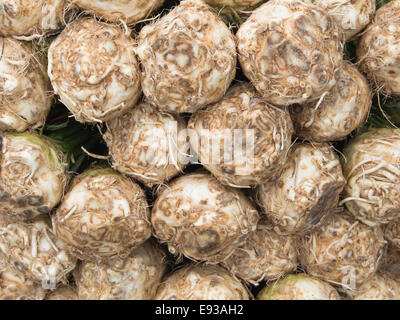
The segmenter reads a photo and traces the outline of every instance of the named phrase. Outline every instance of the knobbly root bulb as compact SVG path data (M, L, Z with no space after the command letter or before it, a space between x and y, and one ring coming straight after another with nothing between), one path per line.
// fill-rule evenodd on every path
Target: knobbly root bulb
M74 277L77 284L78 297L83 300L150 300L154 298L157 289L160 283L166 268L165 259L165 254L156 243L152 241L148 241L141 246L133 250L129 256L125 258L113 257L102 264L88 261L84 261L75 272Z
M234 10L239 13L241 11L246 11L251 10L260 3L265 2L265 0L205 0L205 2L212 6L217 8L220 13L220 10L229 12L230 10Z
M302 1L286 0L272 0L260 6L252 14L241 26L237 33L237 45L240 63L245 74L263 97L271 103L281 106L319 100L324 93L329 91L336 84L336 74L342 64L342 46L340 32L333 18L323 10L312 5L308 5Z
M208 104L213 103L221 99L230 85L235 75L236 69L236 53L234 37L222 20L202 0L185 0L166 15L154 23L145 26L141 31L138 38L138 45L136 52L142 65L142 86L144 94L149 102L163 111L175 113L194 112Z
M152 212L151 221L154 229L155 235L161 242L168 244L169 251L176 255L183 255L191 259L206 261L210 263L219 263L228 258L236 248L243 244L251 232L255 231L259 217L257 212L249 201L239 190L224 186L217 181L213 176L205 173L192 173L180 177L175 180L164 190L160 194L156 200Z
M32 47L20 41L9 38L0 38L1 53L0 66L0 131L17 131L22 132L28 129L35 129L43 126L53 101L53 94L47 74L39 52Z
M97 21L93 19L78 19L69 24L57 38L51 43L48 53L49 64L48 73L56 94L60 96L60 101L70 110L79 122L101 122L110 120L126 112L134 107L141 94L139 65L134 54L135 42L122 27Z
M397 219L388 224L388 225L384 227L384 231L385 237L389 242L392 245L400 249L400 219Z
M77 294L76 289L71 287L67 285L60 285L58 288L51 292L46 296L44 300L79 300L79 298Z
M69 179L64 161L64 156L61 151L45 137L32 133L8 133L0 136L0 144L1 148L0 161L0 213L21 220L31 219L39 215L49 213L60 201L63 195Z
M347 184L344 190L344 195L345 199L342 201L346 207L356 218L369 225L385 224L400 218L400 131L396 129L372 129L350 141L343 151L343 169Z
M342 169L338 157L331 146L327 144L316 144L300 143L295 145L291 150L281 176L277 180L266 183L259 186L257 192L257 200L263 211L266 216L285 233L300 234L304 234L316 229L324 222L331 211L337 204L339 200L339 196L345 185L345 180L342 173Z
M386 274L376 273L372 278L363 284L362 284L353 297L354 300L400 300L400 281L389 277Z
M154 107L144 101L130 111L123 115L107 122L107 130L103 137L107 144L113 161L113 168L138 180L151 187L157 184L162 184L181 172L184 168L186 164L186 160L189 150L189 146L186 140L187 135L180 134L186 129L186 122L181 116L175 116L159 111Z
M233 277L228 271L217 265L190 264L174 272L164 279L159 288L154 300L249 300L249 294L247 290L240 281Z
M242 83L231 88L222 100L198 112L190 119L188 128L194 130L191 139L191 144L200 161L221 183L235 187L243 187L260 184L276 178L282 171L291 143L293 128L289 113L285 110L272 106L263 99L249 83Z
M339 294L333 286L317 278L304 274L295 274L289 275L266 286L257 296L257 300L340 300Z
M364 76L358 71L356 67L349 63L344 63L342 68L339 72L336 85L320 100L302 105L294 105L290 107L290 111L297 136L310 141L321 142L326 142L340 140L345 138L354 130L362 126L370 112L372 101L372 93Z
M97 168L88 170L73 180L72 185L64 198L53 219L54 227L58 236L71 246L74 254L81 259L98 261L107 260L113 255L124 256L128 255L134 247L137 247L143 243L151 236L150 213L144 191L134 182L130 179L109 168Z

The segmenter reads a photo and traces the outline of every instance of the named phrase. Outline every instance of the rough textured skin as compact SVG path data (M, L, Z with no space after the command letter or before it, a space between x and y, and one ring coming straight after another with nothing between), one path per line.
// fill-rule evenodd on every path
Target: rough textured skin
M400 282L385 275L377 273L368 281L361 285L353 299L356 300L400 300Z
M272 0L260 6L252 14L241 26L237 33L237 44L239 56L239 61L245 74L263 97L273 104L283 106L295 103L302 103L319 99L321 95L330 90L336 83L336 74L342 63L342 47L339 29L333 18L317 7L293 0L278 1Z
M79 298L83 300L149 300L153 299L165 271L166 266L164 261L165 257L164 253L155 242L149 241L141 246L133 250L129 257L122 259L117 257L113 257L103 264L98 264L88 261L82 262L75 275L75 280L77 284Z
M344 190L344 202L347 208L356 218L369 225L376 225L390 222L400 217L400 131L396 129L373 129L352 140L343 151L343 171L347 181L347 184Z
M358 221L344 212L339 213L334 213L322 227L314 232L303 237L299 249L299 256L301 264L309 274L343 287L349 290L355 290L363 283L369 280L376 272L386 247L386 242L383 237L383 231L378 227L370 227Z
M73 252L80 260L108 260L112 255L127 256L133 248L137 247L146 241L151 235L150 212L144 191L134 182L129 178L125 177L111 169L104 168L90 169L74 179L70 189L64 198L54 217L53 222L57 235L73 248Z
M65 0L0 0L0 36L26 36L41 37L48 33L54 33L64 25L64 21Z
M393 245L400 249L400 219L397 219L388 224L384 229L385 238Z
M127 31L118 26L97 21L93 19L78 19L68 25L58 37L51 43L48 53L49 64L48 73L56 94L60 96L60 101L72 112L77 120L81 122L103 122L119 116L134 107L141 94L139 65L136 59L133 49L135 43Z
M294 237L280 234L273 230L273 226L264 218L257 224L257 230L250 235L245 244L236 249L230 257L223 262L223 266L228 269L231 273L245 281L257 286L261 280L274 280L281 277L287 273L295 271L298 265L297 256L297 239Z
M70 249L66 243L56 237L46 223L42 221L36 221L31 223L20 222L16 222L0 227L0 256L12 267L14 271L18 272L25 277L41 284L46 287L51 288L59 282L64 282L67 274L75 268L77 260L70 253Z
M234 278L228 271L217 265L189 264L168 276L162 283L159 288L154 300L249 300L249 295L247 290L240 281Z
M17 131L21 132L27 130L28 128L33 129L43 126L53 101L53 94L47 74L39 59L39 53L24 43L10 38L0 38L1 53L0 66L0 131Z
M268 218L284 232L289 233L304 234L318 228L326 219L330 213L332 208L336 206L339 200L339 196L345 184L339 159L332 147L327 144L313 144L300 143L293 146L289 155L282 174L277 180L260 185L257 191L257 198L259 204Z
M143 102L127 113L119 117L107 122L107 130L103 137L107 144L113 160L113 168L123 173L133 177L150 187L156 184L162 184L182 171L185 166L185 157L188 152L189 147L186 139L186 135L179 135L180 132L186 129L186 122L183 118L158 111L156 108L145 102Z
M44 300L79 300L79 298L77 294L76 289L66 285L62 285L47 295Z
M213 176L203 173L191 173L176 179L164 190L160 194L156 200L152 212L151 221L157 238L162 242L167 243L170 253L178 255L183 255L194 260L203 260L213 264L221 262L231 255L236 248L243 244L251 232L255 231L259 217L257 212L249 201L239 190L224 186L217 181Z
M257 300L340 300L340 297L337 291L329 284L306 274L293 274L285 277L285 278L278 280L267 286L257 295Z
M268 104L249 83L243 83L234 86L228 90L227 95L221 100L203 110L199 110L189 121L189 129L194 130L191 140L192 147L198 155L200 161L221 183L236 187L242 187L264 183L277 177L282 171L291 142L293 131L293 126L288 112ZM242 138L236 138L237 133L242 134ZM215 150L219 150L219 155L215 156ZM231 155L230 159L223 159L227 155ZM209 142L211 148L206 148ZM205 142L206 147L201 146Z
M212 6L222 8L228 8L239 11L242 10L250 10L257 5L263 2L265 2L265 0L205 0L205 2Z
M336 85L322 99L322 100L302 105L295 105L291 106L290 111L297 137L311 141L320 142L324 142L340 140L346 137L354 130L360 127L365 121L371 108L372 102L372 93L368 83L364 76L358 71L356 67L349 63L344 63L343 68L339 71Z
M334 18L337 24L343 31L345 39L348 40L352 38L366 27L374 17L376 6L376 0L302 0L311 3L323 9Z
M147 17L161 6L164 2L164 0L114 0L110 1L100 0L70 0L71 4L75 5L94 15L111 22L120 22L121 20L129 24L133 24L142 19Z
M236 53L234 37L222 20L201 0L185 0L159 20L144 27L139 34L136 51L142 66L142 85L143 91L149 102L161 110L174 113L194 112L205 105L215 102L222 98L234 78L236 70Z
M31 133L8 133L0 136L0 214L5 214L20 219L30 219L41 214L50 212L52 208L58 204L62 197L69 178L66 172L66 166L63 162L63 155L56 146L42 136Z
M363 34L357 49L357 54L359 61L359 67L375 85L377 89L387 94L391 94L400 95L400 0L393 0L379 9L376 14L373 23L371 23Z
M45 290L38 284L26 278L22 275L4 266L3 267L0 261L0 300L42 300L45 296Z

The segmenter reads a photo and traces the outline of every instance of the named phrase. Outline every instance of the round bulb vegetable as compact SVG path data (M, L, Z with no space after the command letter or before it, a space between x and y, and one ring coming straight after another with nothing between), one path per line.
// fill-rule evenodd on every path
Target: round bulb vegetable
M249 83L241 83L229 89L226 96L218 102L196 113L189 122L188 128L194 130L191 140L193 149L198 155L200 161L221 183L236 187L241 187L260 184L277 177L282 171L291 142L293 128L289 113L285 110L280 109L269 104L262 98Z
M66 171L66 166L63 161L63 155L56 146L43 136L31 133L8 133L0 136L0 144L1 148L0 161L0 213L20 219L30 219L41 214L48 213L58 204L62 197L68 181L69 177Z
M48 53L48 73L56 94L60 95L60 100L73 114L79 122L103 122L119 116L135 106L141 94L139 65L134 54L135 43L127 31L116 25L109 24L86 18L76 20L69 24L57 38L51 43Z
M355 300L400 300L400 281L391 278L383 274L377 273L368 281L361 285L357 292L353 298Z
M272 0L260 6L252 14L241 26L237 33L237 44L240 63L245 74L264 98L271 103L282 106L298 103L303 103L319 99L324 93L329 91L336 83L336 74L342 64L342 47L340 33L334 19L323 10L312 5L308 5L302 1L286 0Z
M388 224L384 229L385 238L394 246L400 249L400 218L398 219L393 221Z
M236 249L230 257L223 262L223 266L236 276L254 285L258 285L261 280L273 280L281 277L285 274L296 270L298 264L297 259L297 240L293 237L279 234L278 232L274 231L272 226L266 219L262 219L258 224L255 232L251 233L245 244Z
M58 236L71 246L74 254L82 260L105 260L114 255L123 256L129 254L132 249L142 244L151 236L150 213L144 191L134 182L130 179L109 168L97 168L88 170L74 179L70 188L53 218L53 224Z
M200 0L185 0L166 15L154 23L144 26L138 37L138 45L136 51L142 66L142 86L144 94L149 102L163 111L177 113L194 112L208 104L213 103L222 98L234 78L236 70L236 53L234 37L222 20L214 13L210 7Z
M182 171L185 166L185 157L189 150L185 135L179 134L186 129L186 123L184 119L180 117L161 112L144 101L138 105L132 110L121 116L107 122L107 130L103 137L109 148L109 152L113 160L113 168L123 173L133 177L150 187L156 184L161 184L165 182Z
M162 283L159 288L154 300L249 300L249 295L247 290L240 281L233 277L228 271L217 265L189 264L169 275Z
M340 300L340 297L336 289L329 284L314 277L304 274L291 274L266 286L257 296L257 300Z
M166 268L165 260L165 255L156 243L151 241L147 241L141 246L133 250L127 258L112 257L102 265L91 261L85 261L79 266L74 275L75 280L77 284L78 297L83 300L150 300L154 298L156 292Z
M45 297L45 300L79 300L76 290L76 289L66 285L62 285L50 293Z
M53 95L49 80L47 76L45 68L40 59L40 53L21 41L15 40L11 38L0 38L1 51L0 68L0 131L17 131L21 132L30 129L34 129L43 126L53 101Z
M278 225L283 232L303 234L311 231L319 227L330 213L332 208L336 206L339 200L339 196L345 184L339 159L332 147L327 144L314 144L300 143L294 145L290 152L282 174L277 180L266 183L259 186L257 192L257 196L258 202L266 216L276 225Z
M322 227L312 233L302 237L299 252L300 262L307 272L309 274L343 287L348 290L355 290L363 283L369 280L376 272L386 247L386 242L383 237L383 231L378 227L370 227L356 220L352 217L344 212L334 213Z
M88 12L105 20L113 22L120 22L121 20L129 24L133 24L146 17L162 6L165 0L110 0L106 1L102 0L70 0L72 4Z
M343 151L343 171L347 181L344 191L344 202L348 210L358 219L367 224L372 225L387 223L400 217L400 131L397 129L390 129L383 128L379 129L372 129L358 136L349 143Z
M343 68L339 71L336 85L319 101L300 105L293 105L290 110L297 137L304 139L317 142L325 142L339 140L346 138L352 131L360 127L365 121L371 108L372 100L372 93L366 80L356 67L349 63L344 63Z
M374 19L363 34L357 48L357 54L359 61L359 67L375 85L378 90L386 94L391 94L400 95L400 67L399 63L400 55L400 0L393 0L383 6L377 11Z
M224 186L217 181L213 176L205 173L193 173L179 177L160 193L154 204L151 216L151 221L154 229L155 235L160 241L168 244L169 251L173 254L184 255L190 259L207 261L211 263L218 263L223 261L232 254L234 250L244 242L251 232L255 231L259 217L257 212L249 201L239 190Z

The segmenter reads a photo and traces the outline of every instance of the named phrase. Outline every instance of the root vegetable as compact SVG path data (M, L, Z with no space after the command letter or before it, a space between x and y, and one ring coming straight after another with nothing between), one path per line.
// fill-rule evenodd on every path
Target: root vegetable
M400 249L400 219L397 219L388 224L384 229L385 237L391 244L399 249Z
M263 97L271 103L282 106L318 100L324 93L329 91L336 83L336 74L342 64L342 47L340 33L334 19L323 10L302 1L272 0L260 6L252 14L241 26L237 33L237 44L239 56L239 61L245 74Z
M62 285L50 293L45 297L45 300L79 300L78 296L75 289L69 286L65 285Z
M325 142L339 140L343 139L347 136L354 130L358 128L363 124L367 117L371 108L372 100L372 93L366 80L356 67L348 63L344 63L343 67L339 72L337 83L320 101L301 105L295 105L291 107L291 114L297 136L304 139L317 142Z
M142 86L144 94L150 103L163 111L177 113L194 112L208 104L213 103L222 98L234 78L236 69L236 53L234 36L220 18L202 0L184 0L168 14L157 21L144 27L139 34L136 52L140 60L143 69L142 76Z
M70 188L63 200L54 217L53 222L57 235L72 247L72 251L79 259L99 261L108 259L114 255L124 256L130 253L132 249L142 244L151 236L150 213L145 193L136 183L111 169L105 168L97 168L88 170L74 179Z
M372 129L350 141L343 151L343 169L347 182L344 192L345 199L343 201L350 212L358 219L367 224L372 225L384 224L397 219L400 217L400 134L400 130L383 128L381 129Z
M357 52L360 68L376 86L377 90L390 95L391 94L400 95L400 67L399 63L400 57L400 0L393 0L380 8L376 13L373 23L370 24L364 33L358 45Z
M211 263L218 263L223 261L232 254L235 249L244 243L251 232L255 231L259 217L257 212L249 201L239 190L224 186L217 181L213 176L203 173L191 173L176 179L164 190L160 194L156 200L152 212L151 221L157 238L162 242L167 243L170 253L177 255L184 255L190 259L207 261Z
M263 289L257 296L257 300L340 300L340 297L337 291L329 284L314 277L304 274L293 274L287 276L284 278L270 284Z
M53 101L53 95L49 80L41 60L40 54L30 46L20 41L9 38L0 38L1 46L2 46L0 64L0 131L17 131L21 132L30 129L34 129L43 126Z
M236 249L230 257L223 262L223 266L233 274L241 279L254 285L258 285L261 280L273 280L281 277L287 273L295 271L298 265L297 258L297 239L294 237L282 235L273 230L272 226L265 218L257 224L257 230L250 235L245 244Z
M77 269L75 276L79 298L85 300L149 300L154 298L157 289L160 283L166 267L164 260L165 256L163 252L155 242L149 241L141 246L133 250L129 257L122 259L118 257L113 257L103 264L98 264L94 262L84 261Z
M70 0L70 3L105 20L112 22L120 22L121 20L129 24L133 24L146 17L163 5L164 0L112 0L108 1L100 0Z
M378 227L370 227L356 220L344 212L339 213L334 213L322 227L310 234L306 235L302 238L299 253L300 262L309 274L342 287L347 290L356 290L362 284L370 279L376 272L386 247L386 242L383 237L383 231Z
M143 102L127 113L119 117L107 122L107 130L103 137L109 148L109 152L113 160L113 168L123 173L133 177L150 187L156 184L161 184L165 182L182 171L185 166L185 158L189 148L185 137L178 133L186 129L186 123L184 119L180 117L161 112L147 103Z
M269 104L262 98L250 84L242 83L231 88L225 97L217 103L197 112L191 119L188 128L194 130L194 136L192 140L192 146L198 155L200 161L221 183L236 187L242 187L264 183L277 177L282 171L291 142L293 128L289 113L285 110L280 109ZM209 143L209 147L204 147L204 143Z
M338 157L333 150L328 144L313 144L299 143L292 148L282 174L277 180L260 185L257 191L257 196L258 202L264 213L274 224L279 226L283 232L291 233L304 234L316 229L324 222L331 211L337 204L339 200L339 196L345 184L341 166Z
M66 187L69 178L66 172L66 166L63 162L63 155L56 146L43 136L31 133L7 133L0 137L1 145L0 168L1 172L0 179L0 214L4 214L19 219L30 219L41 214L48 213L59 203Z
M60 96L61 101L74 115L79 122L103 122L119 116L134 107L141 93L140 84L140 74L139 65L135 57L134 50L135 43L128 33L118 26L99 22L94 19L78 19L68 25L58 37L51 43L48 54L49 60L48 73L56 94Z
M224 10L236 10L234 11L250 10L260 3L265 2L265 0L205 0L205 2L212 6L219 8L221 8Z
M368 281L361 285L353 299L356 300L400 300L400 281L397 281L383 274L377 273Z
M240 281L236 279L226 270L219 266L213 265L190 264L174 272L165 279L160 286L154 300L249 300L249 295L247 290Z

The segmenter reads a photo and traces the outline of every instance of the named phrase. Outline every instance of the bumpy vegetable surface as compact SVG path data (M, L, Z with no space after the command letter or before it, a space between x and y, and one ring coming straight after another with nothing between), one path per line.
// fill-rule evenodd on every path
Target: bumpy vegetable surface
M385 238L393 245L400 249L400 219L398 219L393 221L386 226L384 230L385 234Z
M200 0L185 0L159 20L144 27L139 34L136 52L140 60L143 69L142 74L142 85L144 93L149 102L164 111L176 113L193 112L206 105L217 101L222 98L234 78L236 69L236 53L234 37L228 28L216 14L212 12L210 7Z
M212 6L228 10L231 9L239 11L242 10L248 10L259 4L263 2L265 2L265 0L205 0L205 2Z
M353 299L356 300L400 300L400 281L391 278L383 274L377 273L368 281L361 285Z
M56 94L58 94L62 103L72 112L77 120L81 122L100 122L109 120L122 114L135 106L141 93L139 65L134 54L134 41L125 30L118 26L99 22L94 19L78 19L68 25L58 37L51 43L48 54L49 62L48 73Z
M62 285L50 293L45 297L45 300L79 300L78 296L75 289L69 286L65 285Z
M191 173L178 178L162 191L156 200L152 212L151 221L157 238L162 242L167 243L170 252L174 254L182 254L194 260L205 260L211 263L218 263L230 256L237 247L244 243L250 232L255 231L259 217L257 212L249 201L239 190L224 186L209 174L201 173Z

